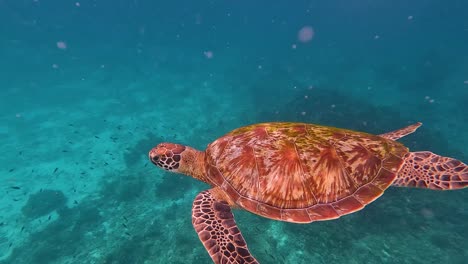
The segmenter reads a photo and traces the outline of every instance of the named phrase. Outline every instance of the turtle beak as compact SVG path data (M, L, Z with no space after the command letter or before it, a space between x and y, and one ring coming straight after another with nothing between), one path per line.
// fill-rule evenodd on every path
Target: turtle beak
M159 157L155 151L153 150L152 149L149 153L149 158L152 163L156 165L158 165Z

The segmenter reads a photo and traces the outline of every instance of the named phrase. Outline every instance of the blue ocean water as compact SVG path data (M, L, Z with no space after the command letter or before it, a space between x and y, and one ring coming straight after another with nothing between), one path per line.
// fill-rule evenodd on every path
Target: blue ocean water
M320 1L262 1L37 0L0 0L0 185L0 263L212 263L191 225L191 208L194 197L209 186L188 177L164 172L150 163L146 153L162 140L182 143L203 150L209 143L233 129L256 122L279 121L304 122L335 126L380 134L420 121L425 123L417 132L400 140L413 151L428 150L468 162L468 2L462 0L446 1L346 1L342 0ZM468 260L468 190L442 192L418 189L389 188L382 197L359 212L333 220L302 225L275 221L235 209L236 220L254 256L262 263L464 263Z

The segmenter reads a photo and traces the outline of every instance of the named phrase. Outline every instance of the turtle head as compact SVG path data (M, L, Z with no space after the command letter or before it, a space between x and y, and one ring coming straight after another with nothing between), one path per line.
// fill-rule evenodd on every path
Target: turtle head
M206 176L204 162L204 152L195 149L184 145L172 143L161 143L149 151L149 158L152 163L168 171L185 174L206 182Z
M170 143L160 143L149 152L149 157L152 163L159 167L169 171L178 172L181 164L182 157L187 147L183 145Z

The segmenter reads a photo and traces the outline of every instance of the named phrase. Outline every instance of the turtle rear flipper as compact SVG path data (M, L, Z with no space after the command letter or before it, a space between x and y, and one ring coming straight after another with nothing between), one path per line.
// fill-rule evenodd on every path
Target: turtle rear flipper
M213 189L204 191L198 194L193 202L192 215L192 223L201 241L210 255L214 263L232 264L237 263L258 264L257 260L252 256L242 235L235 222L230 206L226 202L216 199L212 192Z
M449 157L443 157L427 151L420 152L410 152L405 155L403 167L398 173L397 177L392 186L427 188L437 190L449 190L460 189L468 187L468 166L462 162Z

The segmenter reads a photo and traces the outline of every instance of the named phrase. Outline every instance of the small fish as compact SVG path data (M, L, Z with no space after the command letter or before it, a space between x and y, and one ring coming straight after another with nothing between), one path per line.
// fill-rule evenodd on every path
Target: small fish
M74 126L74 125L70 123L71 124L67 124L72 127Z
M16 169L14 168L13 168L9 170L10 173L14 171Z
M11 186L11 190L12 189L18 190L22 188L18 186L17 186Z
M126 224L124 223L122 223L122 225L124 228L128 228Z
M78 204L79 203L75 200L74 199L74 204Z
M69 151L65 150L62 150L63 153L67 153Z
M109 164L106 162L103 164L106 166Z
M0 227L4 226L5 225L4 222L0 222Z
M56 173L58 169L59 168L55 168L54 172L52 173Z
M9 246L10 249L12 247L12 243L10 243Z
M21 231L21 232L24 231L25 227L26 226L22 226Z
M51 215L49 215L48 220L52 219L51 218Z
M99 136L95 136L95 138L100 139L100 137Z
M130 236L132 235L128 232L125 232L126 235Z
M128 222L128 220L124 215L123 217L126 222Z
M23 152L21 151L20 150L19 155L22 155Z

